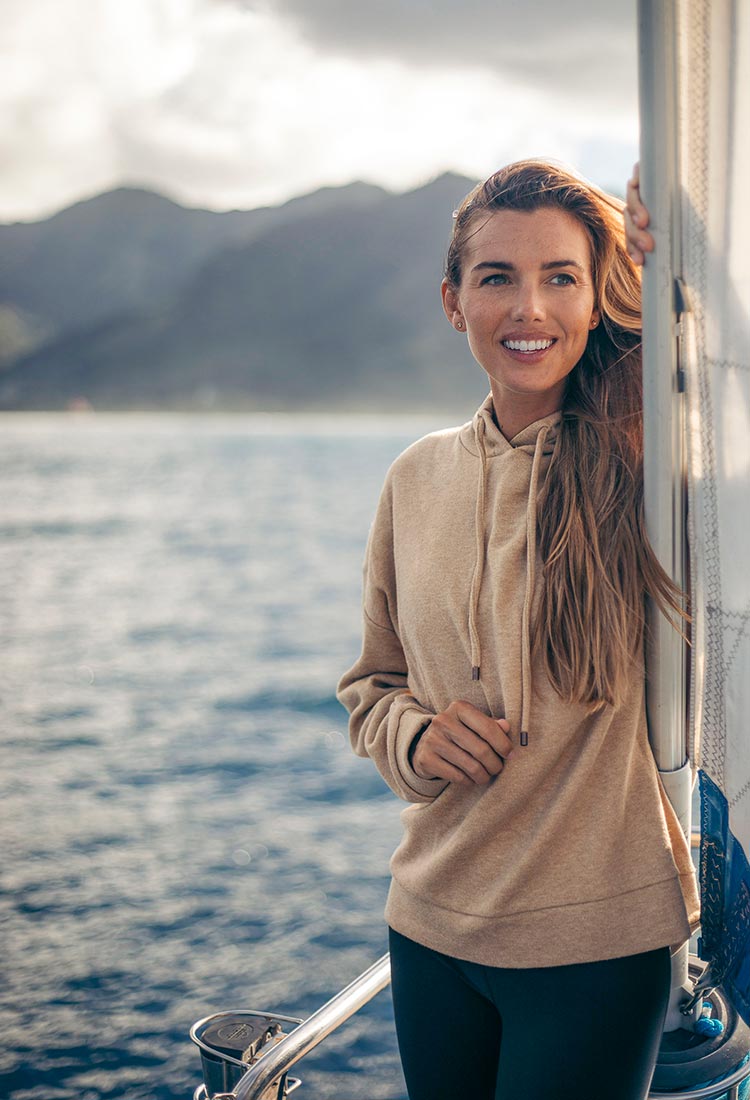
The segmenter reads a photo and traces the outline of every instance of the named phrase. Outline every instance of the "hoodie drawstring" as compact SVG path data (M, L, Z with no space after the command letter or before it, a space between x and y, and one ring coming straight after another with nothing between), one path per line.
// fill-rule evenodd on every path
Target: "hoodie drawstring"
M532 464L527 505L526 583L522 618L521 659L521 719L520 746L528 746L531 695L531 614L535 584L537 518L537 499L541 460L549 426L543 425L537 434ZM487 460L485 444L485 422L480 416L476 423L476 439L480 461L475 518L475 565L469 600L469 629L472 669L472 680L480 680L481 656L481 644L476 623L485 559L485 512L487 469Z
M548 428L543 425L537 436L531 470L527 512L526 585L522 622L522 637L521 720L520 745L524 747L528 745L530 718L531 690L531 640L530 636L531 618L531 609L535 584L537 517L537 499L540 463Z
M475 566L470 593L469 624L472 670L472 680L476 681L480 679L481 654L481 645L476 624L479 597L483 576L485 556L485 511L487 460L484 441L485 429L485 422L480 416L476 426L476 437L480 460L480 466L475 517Z

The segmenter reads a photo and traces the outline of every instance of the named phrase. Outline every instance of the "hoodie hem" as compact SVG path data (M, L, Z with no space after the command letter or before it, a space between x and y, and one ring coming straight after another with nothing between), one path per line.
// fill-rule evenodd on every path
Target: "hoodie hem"
M411 894L393 879L384 916L394 930L424 946L452 957L488 966L524 969L599 961L643 952L667 945L674 947L686 941L691 931L679 879L675 877L608 898L526 911L500 917L486 917L446 910Z

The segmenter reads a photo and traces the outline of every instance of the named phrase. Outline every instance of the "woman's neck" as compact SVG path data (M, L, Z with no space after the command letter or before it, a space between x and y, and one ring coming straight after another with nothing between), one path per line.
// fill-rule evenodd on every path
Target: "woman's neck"
M508 394L500 389L494 381L490 378L495 422L506 439L510 441L532 423L558 412L562 406L562 396L556 393L534 394Z

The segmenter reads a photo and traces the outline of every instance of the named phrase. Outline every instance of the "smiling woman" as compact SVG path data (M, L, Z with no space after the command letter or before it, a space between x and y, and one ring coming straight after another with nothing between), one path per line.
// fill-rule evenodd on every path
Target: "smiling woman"
M648 740L644 706L643 605L647 591L666 614L679 614L679 595L654 558L643 531L639 276L625 249L619 204L568 173L540 162L521 162L498 172L468 196L457 213L441 291L446 314L488 376L491 393L469 424L425 437L403 453L390 469L370 536L365 566L363 650L339 684L355 751L371 757L393 790L412 805L403 816L406 834L391 863L393 877L386 913L391 929L392 984L398 1036L410 1100L453 1100L468 1090L478 1100L549 1098L551 1062L556 1100L599 1100L604 1079L609 1100L644 1100L654 1064L670 987L669 945L685 941L698 918L694 874L685 837L660 786ZM626 1063L619 1041L628 1032Z

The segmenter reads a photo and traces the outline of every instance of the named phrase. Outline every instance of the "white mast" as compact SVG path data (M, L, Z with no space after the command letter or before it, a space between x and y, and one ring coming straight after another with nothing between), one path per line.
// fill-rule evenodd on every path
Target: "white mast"
M676 48L677 16L675 0L638 0L641 137L641 193L650 212L656 251L647 257L643 275L644 469L646 523L650 541L663 567L683 591L686 587L684 398L678 346L679 286L674 273L680 270L679 229L678 69ZM647 708L650 739L661 778L688 839L690 835L692 770L687 751L687 656L685 643L659 612L650 605L647 647ZM688 944L673 959L672 996L664 1030L674 1030L687 1022L678 1009L688 990Z

